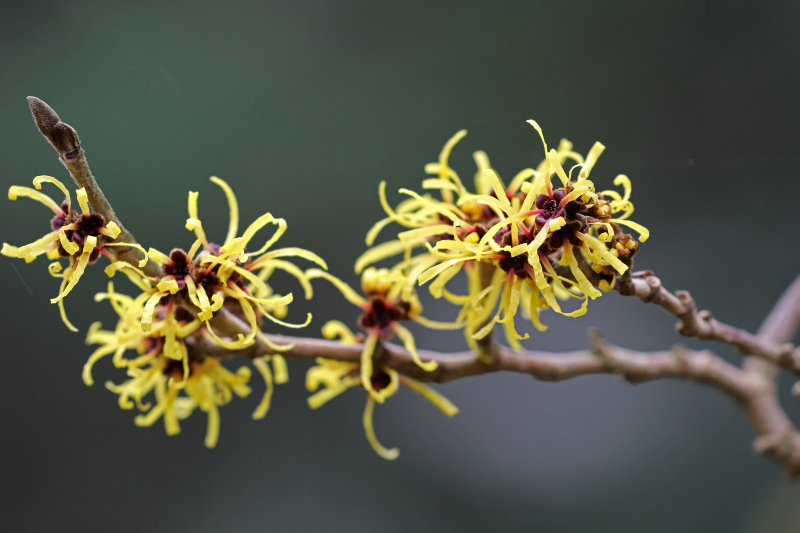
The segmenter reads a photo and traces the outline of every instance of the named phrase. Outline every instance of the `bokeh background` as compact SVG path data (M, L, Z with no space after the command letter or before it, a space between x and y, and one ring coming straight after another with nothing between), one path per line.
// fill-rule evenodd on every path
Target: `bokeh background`
M245 223L268 210L290 222L282 243L310 248L327 259L332 272L355 284L352 262L364 249L365 230L383 215L377 200L377 182L387 179L394 203L401 187L419 188L425 163L435 160L443 143L461 127L470 130L450 160L466 180L473 174L472 151L483 148L506 178L541 159L541 143L525 119L536 118L551 144L567 136L583 154L598 139L608 146L592 177L604 189L619 172L632 177L635 219L653 231L637 259L637 267L654 269L670 289L688 289L721 319L755 331L775 299L800 270L796 212L800 186L800 48L798 3L718 2L205 2L5 2L0 3L0 144L4 153L0 189L46 173L68 181L68 175L32 122L24 97L40 96L80 133L91 167L124 222L144 244L164 250L192 243L184 227L187 190L200 191L201 217L213 236L224 236L227 214L221 193L207 178L219 174L236 189ZM92 269L66 303L79 334L69 333L48 301L58 291L42 260L30 265L0 257L3 353L0 423L0 529L7 531L305 531L792 532L800 529L800 486L787 483L778 467L751 452L752 432L733 403L716 390L681 382L655 382L634 387L615 377L595 376L554 384L506 374L467 379L440 387L462 410L451 420L406 391L375 411L379 439L402 450L399 461L384 462L371 451L360 428L364 396L354 390L313 413L306 408L303 379L308 363L290 362L290 383L278 388L266 420L249 419L262 391L222 408L222 434L216 450L203 448L206 419L201 412L182 424L183 434L168 439L161 424L142 430L101 384L124 377L106 360L95 366L96 386L85 388L79 375L90 350L82 340L91 321L114 322L110 308L91 299L107 283L100 268ZM611 341L646 351L679 343L671 318L658 308L612 294L594 302L583 319L545 316L552 329L525 342L530 347L558 350L582 349L587 327L598 326ZM0 240L26 244L48 229L46 212L28 201L2 202ZM327 319L355 320L358 311L322 282L313 301L293 303L290 318L316 317L304 334L316 336ZM446 351L464 349L461 334L415 331L420 345ZM429 315L446 320L454 310L425 299ZM786 409L800 422L799 402L785 394ZM741 356L721 345L709 346L737 363Z

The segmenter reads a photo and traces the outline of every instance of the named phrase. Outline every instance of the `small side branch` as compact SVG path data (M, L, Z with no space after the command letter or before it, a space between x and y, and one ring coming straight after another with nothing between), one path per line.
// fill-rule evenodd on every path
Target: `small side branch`
M769 330L784 334L780 336L762 334L756 335L744 330L716 320L710 311L698 311L694 300L688 291L677 291L673 294L664 288L659 278L648 271L634 274L629 280L617 284L616 288L621 295L637 297L646 302L658 305L680 320L676 326L677 332L684 336L717 341L732 345L745 355L755 356L771 365L777 365L800 377L800 353L793 345L785 343L794 331L800 319L800 283L794 282L798 286L790 293L786 302L778 309L772 312L765 323L774 324L769 326Z

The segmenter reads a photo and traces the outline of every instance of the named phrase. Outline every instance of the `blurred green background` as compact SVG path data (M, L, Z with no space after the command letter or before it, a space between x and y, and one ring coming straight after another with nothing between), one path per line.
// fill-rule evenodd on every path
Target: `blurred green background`
M184 226L187 190L200 191L200 214L212 237L223 237L228 214L221 194L207 177L220 175L237 190L244 223L267 211L290 222L281 244L308 247L327 259L332 272L355 284L352 262L365 248L363 236L382 213L377 200L377 182L387 179L394 204L400 187L419 188L425 163L435 160L443 143L461 127L470 130L450 161L466 180L473 174L472 151L483 148L506 178L541 159L541 144L525 119L537 119L551 144L567 136L583 154L598 139L608 146L592 177L604 189L619 172L632 177L635 219L653 231L637 259L637 267L654 269L670 289L690 289L699 304L727 322L755 330L775 299L800 270L797 230L800 58L798 3L716 2L141 2L5 2L0 5L0 142L6 157L0 186L27 185L36 174L69 177L32 122L24 97L40 96L79 132L92 169L121 218L143 244L164 250L192 243ZM612 376L595 376L552 385L514 374L471 378L440 387L462 410L451 420L407 391L376 410L376 428L382 443L402 449L399 461L384 462L371 451L361 429L362 394L354 390L313 413L305 407L304 362L290 362L290 383L278 388L266 420L249 419L262 390L222 408L222 434L216 450L204 449L205 416L199 412L182 425L183 434L168 439L162 425L140 430L101 383L125 377L105 359L95 367L96 386L84 387L80 371L91 350L82 339L92 320L114 323L110 308L91 299L107 282L100 268L93 268L67 300L68 313L82 333L69 333L48 300L58 292L43 259L30 265L0 257L4 352L0 449L0 522L4 531L303 531L794 532L800 528L800 487L787 483L778 467L751 452L752 432L734 403L715 390L681 382L656 382L633 387ZM595 302L581 320L543 315L551 330L525 341L527 346L558 351L583 348L587 326L598 326L611 341L638 349L663 349L679 341L671 318L658 308L612 294ZM24 200L2 203L2 240L20 246L48 230L47 211ZM303 334L316 336L327 319L355 320L358 311L322 282L313 301L293 303L289 318L299 320L311 309L315 320ZM415 330L419 345L445 351L464 349L462 335ZM425 299L429 315L446 320L454 310ZM786 393L787 410L800 422L800 405ZM715 344L713 350L737 363L741 356Z

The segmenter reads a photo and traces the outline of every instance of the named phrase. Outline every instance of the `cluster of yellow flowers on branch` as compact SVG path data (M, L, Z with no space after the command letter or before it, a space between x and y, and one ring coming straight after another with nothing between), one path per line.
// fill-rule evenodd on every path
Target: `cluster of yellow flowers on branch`
M485 349L495 325L502 324L510 348L522 350L520 342L530 336L516 331L515 318L519 311L540 331L547 329L540 316L546 309L574 318L586 313L588 301L613 288L619 276L630 277L630 266L648 231L632 220L631 181L622 174L612 181L623 190L597 191L590 175L604 147L598 142L583 158L566 139L550 150L538 123L530 121L544 147L544 158L537 166L521 170L506 185L483 152L475 152L475 187L472 193L449 164L450 153L467 132L460 131L446 143L437 162L425 165L424 193L400 189L408 198L393 208L386 199L386 182L380 183L379 198L387 216L367 231L368 250L356 260L355 271L361 274L361 294L328 271L325 261L311 251L295 247L275 248L288 224L266 212L240 233L237 197L225 181L212 176L211 181L222 189L230 215L227 235L220 245L210 240L198 211L198 192L189 192L186 227L192 234L188 249L176 248L167 253L139 245L119 224L88 169L79 141L47 136L55 122L74 134L42 101L31 102L36 120L81 188L75 193L81 211L73 209L70 191L59 180L44 175L33 179L34 188L11 186L8 198L29 197L52 209L51 232L23 247L3 243L2 254L31 261L46 254L50 274L62 280L55 299L66 327L78 331L68 320L63 298L74 289L89 266L105 255L107 277L123 273L137 291L133 296L118 291L113 281L94 299L109 303L117 318L112 330L95 321L89 329L86 343L98 345L84 366L83 380L92 386L92 366L109 354L113 365L126 370L127 380L105 386L118 396L120 408L139 410L134 422L147 427L162 419L168 435L180 433L180 422L198 408L208 416L206 445L213 448L219 437L219 407L250 393L251 368L243 366L232 372L204 349L211 344L230 356L245 352L257 343L268 351L250 359L264 381L265 391L252 416L257 419L267 415L275 385L289 380L285 354L293 349L292 343L278 342L261 330L267 322L283 328L303 328L312 321L311 313L300 325L284 321L294 294L270 285L271 274L282 270L296 279L306 299L313 297L312 280L326 279L363 312L357 322L365 333L356 335L341 321L328 322L322 329L324 337L362 346L358 362L321 357L306 376L310 407L316 408L351 387L363 388L367 397L363 420L368 441L380 456L394 460L399 451L381 446L372 423L374 405L392 397L402 383L451 417L459 410L434 389L384 364L380 344L397 336L421 372L436 372L438 362L421 358L407 321L438 330L464 330L467 341L483 361L491 361L492 351ZM454 304L458 316L448 323L425 318L416 288L426 285L431 295ZM215 329L221 315L235 317L243 327L233 334ZM404 227L396 238L375 246L376 237L392 222ZM448 289L448 283L463 270L468 290L461 295ZM40 192L43 182L57 186L66 198L61 203ZM394 258L397 264L378 268L376 264ZM573 310L565 310L567 300L577 300ZM120 250L134 250L136 261ZM266 239L258 237L264 229L272 232ZM291 260L308 263L303 268ZM624 229L638 233L638 240Z

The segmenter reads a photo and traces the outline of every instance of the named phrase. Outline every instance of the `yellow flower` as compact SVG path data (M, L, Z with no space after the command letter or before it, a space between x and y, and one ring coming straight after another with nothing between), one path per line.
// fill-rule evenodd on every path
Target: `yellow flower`
M376 401L382 403L385 398L369 385L373 369L373 359L375 348L379 339L388 340L396 334L401 340L417 365L427 371L434 371L438 364L434 361L423 362L419 357L413 335L410 331L400 324L401 321L412 320L425 326L436 329L461 329L462 323L446 323L429 320L421 315L422 307L413 288L413 281L408 281L411 277L406 271L407 264L402 264L392 270L368 268L362 273L362 290L366 297L362 297L346 283L332 275L319 269L310 269L306 273L309 279L325 278L335 285L350 302L362 309L363 313L359 319L359 325L368 332L361 355L360 371L362 385Z
M113 353L113 362L116 367L127 369L129 379L118 385L107 381L106 388L119 395L119 406L124 409L131 409L135 406L144 413L134 419L138 426L150 426L162 417L168 436L180 433L179 420L185 419L198 407L208 415L206 446L215 447L219 432L219 407L228 403L234 394L243 398L250 394L248 383L251 373L248 367L241 367L233 374L214 359L192 354L186 344L204 339L201 321L176 307L173 302L156 310L156 318L149 332L143 332L140 325L141 317L145 312L146 293L134 298L115 292L113 284L109 282L108 292L97 294L96 301L108 300L120 318L114 331L102 330L100 323L93 323L87 336L87 344L100 344L84 366L83 379L88 386L93 384L91 372L93 366L100 358ZM288 379L284 360L281 356L254 358L254 364L265 380L266 390L261 402L252 415L254 419L263 418L268 411L273 390L273 383L285 383ZM123 356L127 350L136 350L139 356L129 360ZM275 372L274 378L267 363L271 358ZM151 392L154 396L155 404L144 399Z
M580 268L576 249L593 265L595 272L609 274L615 271L622 274L629 268L620 258L630 258L638 248L630 236L623 235L619 226L627 226L639 232L641 242L650 235L645 228L626 219L634 209L630 201L630 180L621 174L613 182L624 186L624 197L613 191L595 192L594 184L587 178L605 146L597 142L585 160L575 165L567 175L562 166L565 155L553 150L548 151L541 129L535 121L529 121L541 136L545 151L545 163L535 172L515 185L524 193L524 198L507 194L479 195L475 199L478 204L489 206L498 216L493 224L480 234L480 239L458 239L439 241L430 253L440 261L420 275L418 280L421 285L435 278L442 284L452 277L459 265L466 262L491 263L497 268L488 286L470 284L469 307L494 307L493 299L500 295L500 304L496 316L471 336L476 340L485 337L496 323L503 323L510 346L520 349L519 340L526 339L515 331L514 318L521 302L526 306L534 324L539 330L546 329L538 320L538 312L548 308L567 316L576 317L585 314L588 298L598 298L602 293L594 287ZM563 312L555 296L578 298L582 300L581 308L571 312ZM493 191L507 191L493 169L485 169L482 173ZM557 261L557 266L568 268L571 279L559 274L553 264ZM551 179L554 174L562 181L562 187L554 189ZM604 279L600 287L609 290L612 285ZM576 180L571 179L575 168L581 169ZM612 218L612 214L624 210L622 217ZM582 161L570 151L569 157Z
M383 367L374 369L370 366L367 384L363 381L364 372L361 364L342 362L318 357L317 365L310 368L306 376L306 386L309 391L315 393L307 399L311 409L317 409L349 388L362 385L368 393L363 418L363 424L367 440L378 455L387 460L395 460L399 455L399 450L395 448L388 449L381 445L374 431L373 414L375 402L382 403L397 391L399 384L404 385L430 402L450 418L458 413L458 408L438 392L420 382L398 374L395 370ZM339 336L341 341L346 343L355 342L356 338L342 322L330 321L323 327L323 336L330 339Z
M27 262L31 262L44 253L49 259L54 260L64 257L69 258L69 266L62 272L62 264L55 262L50 264L48 270L55 277L63 278L58 296L50 301L58 304L62 320L71 331L78 331L67 319L62 299L78 284L88 264L95 262L101 253L108 255L104 248L108 246L118 246L126 244L108 242L119 236L120 228L112 221L106 222L101 214L90 212L87 194L84 187L76 191L80 211L73 210L69 190L58 180L49 176L37 176L33 181L34 189L18 186L10 186L8 196L10 200L15 200L19 197L27 197L42 203L53 211L55 215L51 221L52 231L41 238L27 245L18 247L3 243L1 253L7 257L22 258ZM65 199L60 205L48 196L40 192L43 183L53 183L63 192Z
M147 252L149 257L160 264L164 275L156 279L149 279L140 271L123 262L113 263L106 271L111 277L118 269L155 285L142 288L149 294L141 320L141 328L147 332L152 326L153 314L159 303L184 298L199 308L198 317L219 345L231 350L241 349L253 344L257 335L275 351L291 349L291 345L276 345L260 334L260 322L262 317L286 327L297 328L306 326L311 320L310 312L303 324L290 324L281 320L293 298L292 294L275 295L267 280L275 270L282 270L296 277L303 288L307 299L313 296L311 284L305 273L295 265L283 259L287 257L300 257L327 269L325 262L314 253L298 248L269 249L287 229L286 222L267 213L256 220L238 238L238 206L234 193L223 180L212 176L211 181L222 188L227 198L230 214L229 228L224 244L216 245L208 240L198 215L197 204L198 192L189 192L187 228L195 233L197 238L187 253L177 248L168 255L151 248ZM238 307L230 309L251 326L249 335L240 334L236 340L230 341L220 338L213 330L209 321L228 301L235 301ZM258 231L268 224L278 226L276 231L258 251L249 253L245 250Z

